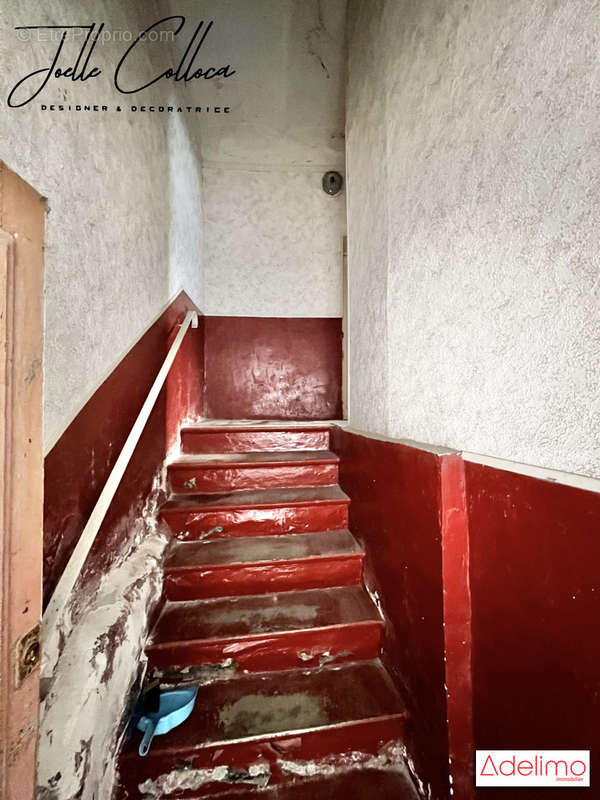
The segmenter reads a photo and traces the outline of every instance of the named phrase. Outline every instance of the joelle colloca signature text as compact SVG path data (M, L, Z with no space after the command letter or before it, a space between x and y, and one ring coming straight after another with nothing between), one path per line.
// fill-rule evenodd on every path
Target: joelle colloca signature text
M83 82L96 78L102 74L102 70L93 64L93 55L104 28L104 23L84 26L18 26L17 31L60 32L58 43L48 66L33 71L18 80L8 95L8 106L15 108L25 106L39 95L50 82L66 80ZM213 21L201 21L197 25L178 64L171 66L140 85L127 71L133 57L132 54L151 40L150 34L161 26L174 25L173 35L178 36L186 26L185 16L174 15L158 20L141 32L125 51L115 68L113 79L115 88L122 94L135 94L163 80L170 80L187 83L198 79L229 78L237 73L230 64L219 66L199 65L199 53L214 25ZM74 63L66 63L62 57L65 41L76 32L85 32L83 42Z

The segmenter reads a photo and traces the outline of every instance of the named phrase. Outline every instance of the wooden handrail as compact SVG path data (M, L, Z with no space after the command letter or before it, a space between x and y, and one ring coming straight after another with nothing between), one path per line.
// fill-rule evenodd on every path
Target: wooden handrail
M194 328L198 328L198 317L196 311L188 311L162 365L134 424L105 484L65 568L55 588L49 603L42 617L42 637L49 635L57 625L79 575L137 444L190 324Z

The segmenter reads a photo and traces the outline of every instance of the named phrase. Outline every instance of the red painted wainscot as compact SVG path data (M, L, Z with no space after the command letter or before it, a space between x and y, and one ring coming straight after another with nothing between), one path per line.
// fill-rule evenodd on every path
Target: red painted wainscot
M407 747L419 777L431 787L433 799L445 800L449 794L444 662L443 596L442 591L442 535L439 509L442 454L450 451L432 452L395 442L385 441L333 427L331 449L340 456L340 486L351 498L349 528L366 550L365 579L368 586L377 593L383 608L385 623L382 659L402 693L409 712L406 735Z
M196 308L183 291L131 349L85 405L45 458L44 513L44 602L48 601L125 441L167 353L170 341L187 310ZM190 329L128 467L86 564L86 573L99 575L107 569L112 559L120 550L127 535L129 521L138 516L165 456L168 435L172 441L178 419L198 415L201 392L195 394L203 361L202 323L197 331Z
M591 789L568 788L568 798L598 797L600 781L600 637L598 629L600 610L600 494L468 462L465 466L470 558L470 586L472 610L473 720L476 747L480 748L513 749L591 749ZM517 790L523 800L545 800L553 791L541 789ZM475 797L505 800L507 789L478 789Z
M469 535L465 481L465 463L459 454L445 456L441 461L441 514L442 536L444 608L444 630L446 661L446 695L450 769L452 781L453 797L457 800L468 800L474 796L474 743L472 719L472 668L471 601L469 579Z
M342 334L340 318L278 318L214 317L206 316L205 321L206 384L205 389L206 417L217 419L293 419L298 420L321 419L341 419Z
M385 619L382 660L393 676L409 711L406 745L420 778L431 786L435 800L449 797L448 770L452 778L453 800L504 799L506 789L474 789L474 749L591 749L593 774L600 772L599 686L600 641L596 633L600 610L599 549L600 494L473 463L450 451L432 451L334 428L331 449L340 456L340 485L351 497L349 527L365 549L366 584L380 597ZM545 789L518 790L521 797L542 800L548 795ZM588 790L570 787L569 797L592 797Z

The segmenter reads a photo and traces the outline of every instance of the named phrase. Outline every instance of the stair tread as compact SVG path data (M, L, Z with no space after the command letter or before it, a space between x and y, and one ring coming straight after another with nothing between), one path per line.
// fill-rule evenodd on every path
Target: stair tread
M304 731L389 716L405 716L405 709L390 677L378 659L319 668L239 676L226 681L200 686L194 709L189 719L165 736L155 736L149 757L177 751L192 751L208 745L265 737L282 733ZM139 738L136 734L125 746L124 755L136 757Z
M183 454L169 464L169 468L186 467L243 467L257 465L266 466L296 465L300 462L306 464L339 463L339 457L330 450L293 450L291 451L255 451L244 453L218 453L196 454Z
M362 554L362 549L348 529L305 533L301 536L294 534L271 535L251 537L227 538L204 541L174 542L169 550L165 567L167 571L205 566L269 563L280 561Z
M243 490L225 493L185 494L175 495L166 503L162 506L162 510L193 508L209 509L215 507L219 508L262 507L314 503L350 502L348 497L337 484L317 487L302 487L250 490Z
M181 433L190 432L242 432L247 431L251 432L262 431L270 432L275 431L329 431L333 425L339 424L335 421L311 421L255 420L210 420L191 425L184 425L181 429Z
M148 648L169 647L175 642L183 642L203 640L232 639L290 631L303 630L368 622L381 622L380 614L363 587L359 586L279 592L263 595L254 595L187 601L167 602L158 619Z

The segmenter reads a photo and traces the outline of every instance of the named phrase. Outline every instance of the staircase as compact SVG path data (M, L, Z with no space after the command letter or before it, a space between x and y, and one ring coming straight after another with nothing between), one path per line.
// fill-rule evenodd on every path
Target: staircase
M155 737L149 755L142 759L137 752L141 733L126 742L120 757L118 798L288 798L415 798L402 767L401 748L406 715L402 702L379 658L383 621L361 582L364 553L348 529L348 498L338 485L338 457L329 450L329 428L322 425L236 425L185 428L181 435L182 456L167 468L172 495L160 513L174 535L165 563L163 603L146 648L149 678L159 678L162 686L199 685L195 707L189 719L167 735Z

